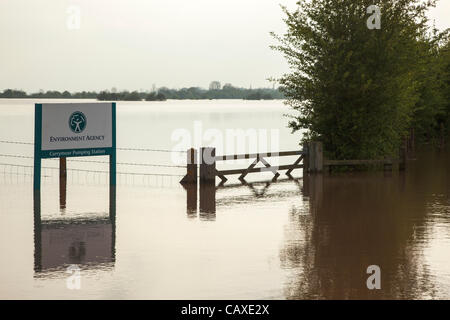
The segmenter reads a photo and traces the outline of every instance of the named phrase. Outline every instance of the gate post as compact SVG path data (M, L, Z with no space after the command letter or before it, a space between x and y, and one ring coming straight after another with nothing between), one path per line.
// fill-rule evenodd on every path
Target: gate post
M215 182L216 172L215 148L206 147L206 148L202 147L200 150L201 154L200 171L200 181L203 182Z
M323 170L323 143L319 141L315 142L315 154L316 152L315 161L316 161L315 166L315 171L321 173Z
M205 148L201 147L200 178L200 218L203 220L213 220L215 217L215 196L216 188L215 183L216 171L216 167L215 148Z
M186 174L180 182L180 183L184 184L185 183L197 183L197 158L198 160L197 151L193 148L187 150L187 172Z
M318 141L310 141L308 150L309 156L309 172L314 173L321 173L323 170L323 146L322 142Z
M306 142L304 143L303 144L303 151L307 153L303 155L303 178L307 177L309 170L309 149L308 145L310 145Z
M314 173L315 171L315 146L313 141L309 141L308 144L308 172L310 173Z

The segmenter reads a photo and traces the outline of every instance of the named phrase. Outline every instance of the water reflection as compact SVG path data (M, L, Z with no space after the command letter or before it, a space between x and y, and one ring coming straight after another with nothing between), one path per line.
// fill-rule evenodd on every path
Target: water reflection
M197 218L197 196L198 192L200 193L199 198L200 198L199 205L200 212L199 216L201 221L214 221L216 217L216 187L214 183L203 182L201 183L199 189L197 183L189 183L181 184L186 191L186 211L188 218Z
M281 266L290 271L285 290L286 297L292 299L369 299L435 297L439 291L432 279L432 274L424 256L424 249L431 232L427 219L426 203L429 193L416 191L425 187L417 184L417 174L414 170L407 175L401 174L386 176L382 174L365 174L322 176L310 176L305 178L303 192L305 196L309 197L310 213L291 211L285 232L286 242L280 253ZM366 281L369 276L366 272L368 265L378 265L381 269L381 290L367 290ZM429 187L436 186L441 178L435 176Z
M193 292L208 299L210 290L219 290L227 285L244 284L230 293L238 296L244 291L263 292L262 297L297 299L339 299L438 298L449 297L448 258L433 259L432 255L438 255L448 251L450 235L450 171L448 158L437 157L413 163L406 173L393 172L387 177L383 172L309 176L305 179L281 180L272 184L268 181L218 187L213 184L185 185L186 199L176 208L184 211L185 203L187 217L210 222L198 229L198 224L186 223L184 215L177 231L180 235L185 229L191 235L214 231L218 233L213 243L201 247L202 242L192 237L184 247L170 245L174 232L165 238L165 232L160 232L159 214L145 220L139 215L123 215L131 221L135 220L126 233L137 232L139 237L123 237L121 244L124 252L131 250L133 256L153 257L155 251L161 250L173 259L170 263L153 258L142 270L141 277L143 285L129 284L128 280L120 284L124 287L139 287L143 292L136 297L147 297L147 289L157 281L146 273L149 267L161 270L156 278L163 277L169 282L173 279L188 279L184 273L177 274L177 269L167 270L167 266L183 264L189 272L198 272L195 279L201 279L203 275L198 266L209 260L212 266L229 259L223 273L217 272L203 282L208 288L193 289L181 295L187 297ZM109 204L113 214L108 218L69 220L66 214L64 221L41 221L39 200L35 204L35 277L47 278L64 271L69 264L78 264L86 268L108 268L115 265L115 200ZM367 290L367 268L370 264L381 267L381 290ZM198 264L189 265L184 259L174 260L185 250L202 256ZM254 249L255 256L243 261L244 254L233 256L244 245ZM151 205L149 194L143 194L138 209ZM155 228L138 231L142 221ZM222 277L224 273L233 275L222 282L213 282ZM273 275L267 288L260 284ZM178 280L169 284L179 292L184 289L176 288ZM131 257L121 254L121 261L130 261ZM135 273L135 264L130 264L129 274ZM423 170L423 163L436 170ZM176 219L170 220L170 226L179 224ZM235 244L229 237L230 232L234 232ZM155 193L154 199L159 199L162 193ZM184 238L175 243L186 243ZM249 280L248 273L255 277Z
M284 229L284 235L279 252L280 267L287 273L282 296L289 299L407 299L448 297L449 290L448 283L444 278L436 278L438 264L431 261L430 248L439 255L447 252L450 227L448 218L450 213L450 155L427 153L419 161L412 163L406 172L393 171L368 173L311 175L301 179L281 180L275 183L269 181L216 187L212 184L200 188L200 218L214 220L216 216L216 205L219 212L224 209L261 206L262 202L277 203L292 201ZM381 267L381 290L368 290L366 283L368 277L367 268L372 265ZM187 193L187 213L197 210L197 186ZM216 199L216 193L223 189L231 190L225 193L230 197ZM295 183L299 188L281 187L283 183ZM424 162L437 170L423 170ZM436 235L436 228L441 229L441 234ZM250 195L246 194L245 189L251 190ZM266 223L262 220L256 223Z
M186 212L188 217L193 219L197 217L197 190L198 188L196 182L195 184L191 183L186 183L188 184L182 184L183 187L186 191L186 200L187 198L186 207Z
M200 183L200 220L207 221L214 221L216 218L216 187L214 182L210 183L206 182Z
M198 192L200 193L199 198L200 219L214 221L216 216L216 206L219 205L230 206L235 202L242 203L242 199L236 195L230 198L218 200L216 199L217 193L220 190L246 188L251 191L253 198L244 197L249 201L254 201L254 199L271 197L274 195L266 195L274 181L273 180L253 182L250 183L243 179L237 184L233 184L225 185L220 183L217 187L214 183L202 182L198 188L197 184L187 183L182 185L186 192L186 211L188 218L197 218L197 204ZM289 182L294 182L299 186L299 190L304 187L300 184L301 179L288 178L290 179L281 179L276 182L278 184ZM278 193L277 196L281 196Z
M255 197L259 198L264 197L270 186L272 181L270 182L267 181L262 183L265 185L261 188L255 188L255 183L248 183L245 179L241 179L243 185L247 186L252 192L255 196Z
M74 219L66 218L62 220L41 220L40 192L35 192L34 199L34 269L36 277L49 276L56 272L65 271L68 266L74 264L81 266L86 269L112 267L115 261L115 235L116 231L115 218L115 190L112 189L110 195L110 216L102 218L96 217L95 219L85 218L81 218ZM60 209L64 212L64 207Z

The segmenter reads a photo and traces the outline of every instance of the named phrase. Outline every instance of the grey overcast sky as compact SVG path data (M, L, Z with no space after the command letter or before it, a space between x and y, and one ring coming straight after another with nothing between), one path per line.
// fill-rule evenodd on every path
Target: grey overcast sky
M97 90L115 87L120 90L151 89L152 85L176 88L191 86L207 87L210 81L215 80L245 87L262 87L271 85L266 79L270 77L276 77L287 71L287 66L282 56L268 47L276 42L268 35L271 30L281 34L284 30L280 3L294 9L296 0L72 0L0 0L0 89L13 88L31 91L54 89L74 91L83 90ZM439 6L430 13L430 17L436 20L436 26L440 29L449 28L450 0L441 0ZM80 28L76 30L76 20L70 20L74 12L70 6L77 6L80 10Z

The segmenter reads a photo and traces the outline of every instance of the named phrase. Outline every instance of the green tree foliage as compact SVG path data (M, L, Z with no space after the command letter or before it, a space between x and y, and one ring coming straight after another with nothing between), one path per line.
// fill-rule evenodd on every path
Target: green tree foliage
M443 122L444 134L448 137L450 137L450 36L447 36L445 43L445 45L440 48L438 61L441 67L439 72L440 78L440 86L441 84L440 92L442 93L443 105L443 111L440 115L438 121Z
M445 74L449 64L448 55L445 57L445 48L442 44L447 40L447 53L448 51L448 40L445 39L445 34L439 34L434 31L430 38L426 39L420 39L417 43L420 56L415 69L418 87L419 98L413 109L413 113L411 126L414 130L416 138L418 142L434 142L440 138L447 125L448 93L448 75Z
M274 47L285 55L291 68L291 73L285 75L279 80L288 103L297 112L288 125L294 130L307 129L306 138L321 139L328 157L339 159L363 159L397 155L398 149L419 110L419 102L428 95L420 79L420 74L433 75L423 66L428 63L423 56L423 50L428 50L429 41L426 13L429 7L435 5L435 0L424 2L420 0L300 0L296 11L290 11L285 8L287 32L282 36L273 35L281 43ZM374 4L381 8L381 29L369 29L366 22L370 16L366 8ZM424 43L424 47L419 46L420 42ZM431 86L427 90L435 90Z

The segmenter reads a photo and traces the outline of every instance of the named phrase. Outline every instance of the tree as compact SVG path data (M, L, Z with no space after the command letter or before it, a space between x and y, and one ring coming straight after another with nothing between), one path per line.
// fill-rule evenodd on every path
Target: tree
M448 88L445 83L448 78L445 74L449 61L445 59L445 48L444 46L446 34L434 32L431 34L429 39L419 39L418 46L420 55L417 63L416 74L418 85L419 98L413 109L412 123L411 126L414 130L415 136L418 142L439 142L442 132L446 126L446 104L448 104Z
M420 97L418 90L420 83L417 77L417 62L420 58L420 51L417 42L419 38L427 41L427 19L425 15L428 8L435 5L436 0L431 0L424 3L420 0L299 0L298 10L291 12L285 8L287 31L282 37L273 34L280 44L272 47L284 53L292 71L279 79L288 104L297 112L288 124L295 131L307 128L306 139L322 139L327 157L338 159L353 159L376 158L387 156L397 156L398 149L411 123L415 107ZM370 16L367 12L367 8L375 3L381 10L381 29L369 29L367 23Z
M445 132L442 133L449 137L450 137L450 38L448 35L445 42L445 45L440 48L439 55L440 67L441 65L440 74L440 80L442 97L444 101L443 111L438 121L443 124L442 126Z
M218 81L212 81L209 86L209 89L212 90L220 90L221 88L221 83Z

